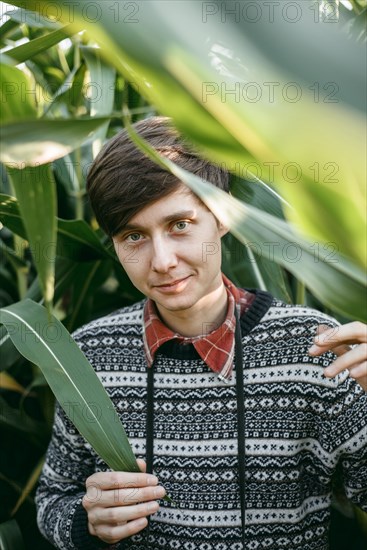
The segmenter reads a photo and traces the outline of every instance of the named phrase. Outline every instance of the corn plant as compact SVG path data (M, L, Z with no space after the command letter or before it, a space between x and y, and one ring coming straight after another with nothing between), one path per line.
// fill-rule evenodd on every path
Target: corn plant
M227 196L168 162L163 165L185 181L232 231L223 241L223 270L236 284L267 289L282 300L315 306L330 312L340 320L365 319L365 285L366 247L364 135L362 116L365 89L363 80L366 7L363 0L347 3L331 0L299 3L300 12L283 11L266 16L266 2L253 14L247 2L235 3L239 11L229 16L225 2L105 2L97 4L85 1L53 2L28 0L15 2L0 30L2 97L0 231L0 296L3 324L0 328L0 428L4 448L0 468L0 492L6 496L0 509L0 540L5 547L20 548L22 535L26 545L48 548L35 529L33 494L50 433L54 403L48 380L60 402L68 402L48 368L47 354L39 353L41 344L55 353L54 332L59 325L52 315L63 323L65 358L77 352L69 333L90 320L141 298L120 267L106 235L98 228L85 198L85 180L88 168L105 140L124 128L127 112L133 121L159 112L172 117L177 128L196 145L200 153L231 171L231 196ZM108 463L107 443L98 433L86 434ZM92 401L108 408L103 388L97 389ZM74 388L87 403L91 401L78 380ZM72 361L87 370L83 357ZM138 145L154 156L134 135ZM38 335L32 344L32 330Z

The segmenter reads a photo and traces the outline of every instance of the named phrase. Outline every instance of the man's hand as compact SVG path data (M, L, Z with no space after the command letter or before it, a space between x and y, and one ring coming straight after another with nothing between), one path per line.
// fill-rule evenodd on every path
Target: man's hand
M329 350L333 351L339 357L325 369L324 374L328 377L333 377L345 369L349 369L349 376L353 378L367 391L367 325L357 321L333 328L327 328L323 325L318 326L318 335L315 337L314 344L309 350L310 355L320 355ZM355 346L349 347L355 344L360 344Z
M87 490L82 503L88 515L88 526L90 534L99 537L102 541L112 544L137 533L148 525L147 516L156 512L159 508L158 500L166 495L164 488L158 485L158 480L156 476L144 473L112 472L98 472L89 477L86 481ZM139 468L145 473L146 465L144 460L138 460Z

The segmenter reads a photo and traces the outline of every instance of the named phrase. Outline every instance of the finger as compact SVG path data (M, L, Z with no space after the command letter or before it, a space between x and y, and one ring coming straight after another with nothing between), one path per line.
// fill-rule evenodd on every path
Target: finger
M367 362L365 362L351 369L350 370L350 376L356 380L366 389L367 381Z
M145 502L163 498L166 494L165 489L161 486L139 488L132 485L125 484L125 487L117 487L112 490L101 491L98 493L91 496L88 492L83 498L83 506L87 511L93 508L106 508L120 506L130 506L137 503Z
M328 351L330 351L323 346L319 346L315 344L309 349L309 354L315 356L321 355ZM344 345L339 345L336 347L331 348L333 353L337 355L338 356L340 356L350 351L351 349L350 345L346 345L342 344Z
M126 507L122 506L118 506L109 508L100 508L91 511L88 515L88 520L96 530L99 526L109 525L110 526L124 526L127 522L156 513L159 508L159 504L156 500L145 503Z
M104 494L106 502L106 506L110 505L115 506L117 505L122 506L130 506L134 504L159 499L164 497L166 493L165 489L161 486L156 486L153 488L150 487L142 488L129 487L113 491L109 491Z
M108 526L110 525L99 526L95 529L91 527L90 531L92 535L97 536L103 541L111 545L116 543L137 533L143 529L147 526L148 522L146 516L129 522L124 525L120 526Z
M332 377L346 369L351 369L356 367L366 362L367 344L362 344L352 349L347 353L339 357L324 370L324 374L328 377Z
M327 325L321 324L317 326L316 331L316 335L319 335L324 332L330 329L331 328Z
M357 321L329 329L315 336L314 341L316 345L329 349L333 348L340 344L348 344L363 343L367 342L367 325ZM312 347L310 351L314 348Z
M145 473L146 471L146 466L147 468L146 462L142 459L137 459L137 462L139 467L141 471L141 472Z
M352 348L348 345L338 345L340 346L334 347L332 348L332 352L338 356L344 355L346 353L350 352ZM320 351L326 352L324 348L320 348Z
M313 345L309 348L308 353L311 355L321 355L327 351L327 343L330 343L335 334L338 327L331 328L326 325L321 324L317 326Z
M115 472L98 472L90 476L86 481L86 487L92 491L101 491L126 486L126 484L136 487L153 486L158 484L158 479L155 475L143 473Z

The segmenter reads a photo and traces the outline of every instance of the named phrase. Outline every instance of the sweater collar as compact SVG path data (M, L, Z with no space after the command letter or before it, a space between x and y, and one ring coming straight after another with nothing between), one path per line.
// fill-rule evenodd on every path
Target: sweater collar
M144 348L148 366L151 367L158 349L167 341L175 339L182 344L189 343L193 345L201 358L207 365L213 371L223 380L229 380L233 371L234 348L235 341L234 337L235 331L235 307L239 308L241 317L248 310L255 299L255 295L243 289L237 288L226 276L222 275L224 284L227 292L228 301L226 317L223 323L216 329L209 333L194 337L185 337L169 329L160 318L154 301L148 299L144 305L143 320L144 318L143 332Z

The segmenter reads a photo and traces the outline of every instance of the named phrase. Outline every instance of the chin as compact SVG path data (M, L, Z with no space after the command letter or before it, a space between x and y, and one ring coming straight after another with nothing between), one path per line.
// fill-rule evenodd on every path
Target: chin
M184 311L192 308L198 301L194 299L174 297L173 299L165 301L157 301L156 303L166 310L171 311Z

